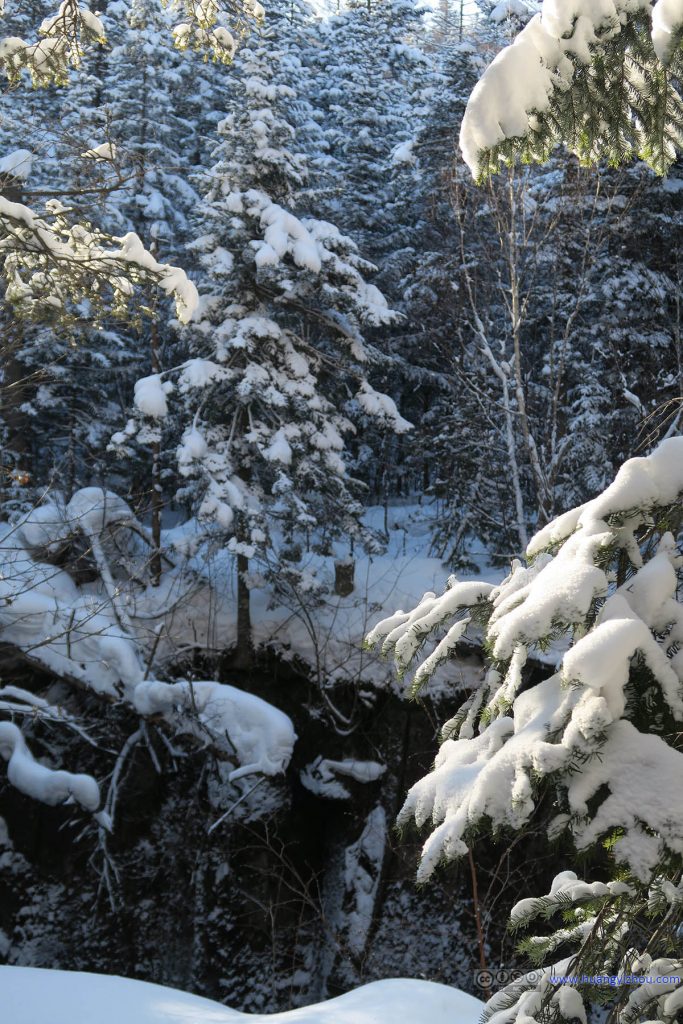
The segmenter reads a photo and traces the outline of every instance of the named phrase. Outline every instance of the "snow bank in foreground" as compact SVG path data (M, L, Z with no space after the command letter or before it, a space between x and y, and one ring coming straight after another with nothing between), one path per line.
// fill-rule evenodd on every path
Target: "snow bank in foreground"
M102 1024L155 1024L231 1024L235 1022L317 1024L415 1024L476 1024L484 1007L480 1001L453 988L422 980L394 979L375 982L324 1003L273 1015L244 1014L203 998L161 986L114 976L2 966L0 970L0 1003L3 1019L14 1024Z

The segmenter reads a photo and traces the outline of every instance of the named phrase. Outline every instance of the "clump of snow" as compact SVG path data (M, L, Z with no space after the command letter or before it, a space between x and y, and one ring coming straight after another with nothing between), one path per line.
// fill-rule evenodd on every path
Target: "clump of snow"
M182 269L168 264L160 264L145 247L137 234L132 231L123 236L114 238L120 245L119 249L106 254L112 259L130 264L147 272L155 277L160 287L166 295L175 297L177 315L181 323L188 323L193 317L199 305L199 297L196 287Z
M389 426L398 434L405 433L413 429L413 425L402 417L399 413L395 403L388 395L376 391L368 382L364 381L356 397L363 411Z
M98 161L105 161L112 162L116 159L117 151L115 144L108 142L96 146L86 151L81 154L82 158Z
M56 552L69 536L70 530L65 508L55 502L49 501L32 509L17 523L17 532L28 548L37 549L44 549L51 553Z
M418 161L414 152L415 139L411 139L396 146L393 150L391 156L391 162L395 165L404 164L413 165Z
M527 550L528 557L534 557L540 552L561 542L575 530L581 528L587 533L602 528L607 529L605 522L608 516L627 518L632 511L640 509L647 510L655 504L665 505L676 501L683 491L683 437L674 437L666 440L649 456L630 459L621 466L614 480L603 493L593 500L555 519L535 535ZM642 514L636 516L628 521L628 529L632 532L642 523Z
M387 767L376 762L351 760L337 761L318 756L314 761L303 769L300 774L300 779L305 788L319 796L330 799L350 799L351 794L347 786L340 781L339 776L346 777L358 782L365 783L376 781L384 774Z
M533 12L529 6L521 0L501 0L493 9L489 16L492 22L498 24L510 18L515 17L526 21L530 18Z
M142 678L141 663L135 642L122 628L105 588L98 594L79 589L68 573L52 565L34 560L29 544L36 541L51 550L58 549L67 537L82 531L92 541L107 524L132 517L128 506L114 495L97 488L90 488L77 493L62 515L56 506L49 506L35 524L30 516L16 527L3 524L0 533L0 638L30 653L30 657L56 673L83 682L97 692L116 696L121 687L137 683ZM24 537L24 529L28 534L28 544Z
M374 284L359 281L357 286L359 297L365 317L372 324L379 325L391 323L396 318L396 314L390 309L384 296ZM404 424L408 422L403 420Z
M181 472L193 465L195 461L200 460L207 454L208 448L206 440L203 434L193 425L184 431L181 442L177 450L177 456Z
M287 438L287 432L286 428L279 428L273 435L268 446L264 451L264 455L269 461L278 462L286 466L292 465L292 449Z
M71 798L88 810L96 811L100 802L99 784L88 774L73 774L64 770L54 770L37 762L29 750L20 729L14 723L2 721L0 725L0 754L7 762L7 775L11 784L21 792L43 803L54 805L62 803Z
M269 198L266 194L257 190L250 190L243 195L250 213L259 217L261 227L265 229L263 241L253 243L256 250L255 263L260 268L278 264L284 256L289 255L297 266L306 269L315 274L319 273L322 267L321 255L318 246L302 221Z
M229 60L233 57L237 47L237 43L231 33L221 25L211 30L210 35L210 42L215 52L222 53Z
M225 373L225 369L218 364L209 360L198 358L194 358L183 364L180 377L180 387L182 391L191 388L202 388Z
M131 522L135 519L131 510L125 501L113 492L96 487L88 487L80 490L75 493L67 505L66 510L66 516L68 520L79 528L89 533L98 534L102 533L107 526L123 522Z
M0 176L9 176L23 181L27 180L31 173L33 158L33 154L29 151L21 149L12 152L0 160Z
M43 36L54 35L58 37L62 34L73 33L77 28L78 20L97 40L104 40L105 36L103 24L99 18L90 11L77 5L73 5L69 0L62 0L57 14L46 18L42 22L39 29L39 34Z
M163 419L168 414L167 396L174 386L169 382L164 382L160 374L154 374L137 380L134 386L134 405L144 415L157 419Z
M567 898L573 902L627 894L632 891L630 886L626 883L618 881L588 883L579 879L575 872L567 869L554 877L549 894L546 898L548 907L553 906L561 909L567 906ZM516 925L538 911L539 903L538 898L533 897L520 900L513 907L510 914L510 924Z
M291 758L296 736L291 720L281 711L254 695L231 686L213 681L180 681L169 683L156 680L146 680L139 683L134 692L133 703L141 715L161 714L168 717L181 729L189 729L201 737L210 737L216 747L226 746L228 752L235 754L241 766L230 773L230 781L258 772L267 775L275 775L285 770Z
M677 42L680 44L680 34L683 27L683 0L658 0L654 5L652 16L652 38L655 51L659 59L666 64L670 60Z
M571 812L579 816L587 816L588 803L606 785L610 790L586 823L576 832L578 848L588 848L600 837L618 828L624 832L616 841L613 852L618 860L628 864L635 875L643 881L649 880L668 849L683 855L683 836L680 831L683 818L683 754L668 745L660 737L641 733L629 721L621 720L611 725L606 743L600 749L600 758L591 763L590 770L572 776L567 787Z

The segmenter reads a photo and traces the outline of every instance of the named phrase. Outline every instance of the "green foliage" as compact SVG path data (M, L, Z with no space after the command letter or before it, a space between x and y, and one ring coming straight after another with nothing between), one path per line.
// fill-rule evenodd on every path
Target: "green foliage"
M683 143L683 100L680 93L680 83L683 78L683 51L680 29L669 61L666 66L658 59L653 46L649 13L640 12L630 18L620 31L593 48L591 64L586 65L569 53L575 69L569 89L554 88L547 111L532 113L532 126L527 135L507 139L480 154L479 184L499 171L502 165L512 165L518 158L524 163L546 163L557 145L564 144L585 166L601 162L612 168L637 158L643 160L659 175L666 175Z
M63 0L56 16L44 20L37 30L37 41L29 43L18 37L4 38L0 51L0 63L12 88L20 86L24 71L29 72L34 88L69 85L70 72L80 70L86 53L99 45L106 45L107 41L101 20L86 7L81 7L77 0ZM258 0L240 0L226 4L220 0L204 0L200 3L189 0L162 0L163 4L184 18L172 28L173 41L178 49L199 51L215 62L226 64L231 63L239 42L247 36L252 27L262 25L266 13ZM130 18L134 22L136 0L130 0Z

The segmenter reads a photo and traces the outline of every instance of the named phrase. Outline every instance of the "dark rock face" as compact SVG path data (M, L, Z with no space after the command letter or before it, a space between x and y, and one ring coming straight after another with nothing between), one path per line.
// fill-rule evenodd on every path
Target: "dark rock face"
M227 768L209 753L175 740L170 748L152 723L124 766L114 834L103 843L93 822L73 807L49 808L32 802L0 780L0 817L6 821L6 837L0 825L0 960L17 964L116 973L193 990L243 1010L273 1012L336 994L360 983L391 976L425 977L479 993L474 982L479 963L469 864L445 868L431 885L417 891L414 881L420 838L414 834L399 838L392 826L408 786L430 768L437 746L437 727L452 712L453 698L442 704L406 702L395 694L339 692L329 695L340 714L336 718L305 678L272 664L246 680L227 677L290 713L300 738L286 778L246 778L233 785L227 781ZM99 707L98 748L71 734L58 733L64 759L73 769L93 771L105 792L116 755L139 722L116 707ZM496 866L504 850L477 849L480 894L497 894ZM347 774L349 760L386 766L381 776L366 782ZM498 906L495 918L503 924L488 929L489 955L499 962L505 915ZM37 724L30 739L37 756L55 748L55 732L48 737ZM310 782L335 770L331 785ZM303 771L322 756L328 768ZM342 774L328 763L347 763ZM341 715L353 725L340 727Z

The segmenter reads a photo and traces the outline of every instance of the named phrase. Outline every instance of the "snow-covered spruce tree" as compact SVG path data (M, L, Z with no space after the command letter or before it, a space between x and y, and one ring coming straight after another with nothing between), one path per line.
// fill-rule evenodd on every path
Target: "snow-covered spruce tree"
M108 203L108 213L120 231L134 229L157 256L186 260L185 245L189 239L189 216L200 200L189 181L199 144L193 124L186 115L198 61L174 48L171 39L172 12L162 8L156 0L131 0L126 19L107 26L111 46L104 81L101 119L115 148L116 160L124 179L124 186ZM158 582L161 572L160 540L162 511L173 490L167 478L172 476L173 455L163 444L170 431L162 429L162 420L143 411L129 373L125 388L135 410L125 435L115 434L129 442L136 414L140 420L135 433L137 446L112 444L122 465L124 454L131 495L138 508L148 507L155 542L153 579ZM146 304L146 313L127 341L134 353L136 376L155 374L178 361L168 304L156 302L151 294Z
M373 281L396 310L403 313L403 284L414 247L419 246L418 210L411 205L417 173L411 146L419 131L438 82L432 55L425 52L426 35L424 14L412 0L341 4L336 15L320 22L316 46L308 46L302 57L312 83L310 93L323 134L324 148L313 157L310 165L320 171L313 184L316 208L356 240L362 253L378 266ZM357 472L369 486L373 501L385 501L397 493L419 489L411 478L412 468L407 465L407 449L401 437L378 436L370 427L362 430L365 445L354 452ZM422 378L411 375L411 364L402 347L402 336L409 323L403 317L388 329L373 330L369 337L386 356L380 384L405 414ZM410 412L421 413L421 402L415 401Z
M542 9L487 69L472 94L462 126L461 145L465 159L476 179L496 172L502 159L546 160L557 143L563 142L585 162L602 158L612 165L640 156L659 174L665 173L683 144L683 100L679 91L683 70L683 3L679 0L611 0L597 4L586 0L543 0Z
M192 245L208 275L201 316L186 334L192 357L180 370L176 383L184 404L187 426L178 449L180 472L187 476L200 518L214 520L236 556L238 587L238 651L243 662L251 650L247 564L256 553L276 559L275 579L282 583L298 562L294 537L318 528L328 540L337 534L362 539L361 512L344 460L345 437L352 432L351 416L363 410L388 429L408 429L390 399L375 392L365 376L373 354L363 340L363 325L387 323L393 316L380 292L364 278L373 267L361 258L353 242L330 223L291 213L291 205L307 179L306 158L296 151L295 127L286 119L282 108L293 109L296 95L288 79L289 55L270 44L241 51L230 85L234 95L229 114L219 126L219 138L202 213L204 233Z
M388 209L395 200L390 172L392 155L399 146L407 147L418 132L426 98L424 92L432 82L430 63L420 47L424 17L413 0L361 0L344 5L339 14L320 23L320 47L311 53L312 68L321 84L314 101L324 114L323 126L329 152L327 167L333 186L327 199L327 215L355 238L363 251L378 264L396 246L387 244L387 233L397 226Z
M186 179L199 146L183 113L187 109L193 68L205 66L199 54L178 52L173 46L173 15L155 0L135 0L109 5L99 20L106 45L85 46L83 54L73 60L67 89L25 89L25 72L2 112L2 131L38 154L24 200L29 205L57 195L77 210L76 217L87 218L115 237L135 230L156 260L178 254L187 239L187 211L198 199ZM20 410L24 422L40 429L41 445L28 455L30 478L40 490L57 480L68 496L80 483L101 481L106 443L120 424L133 389L132 363L142 372L156 369L161 348L168 348L167 305L156 301L148 281L139 291L148 316L128 317L125 327L107 314L108 297L97 281L76 315L61 323L53 308L35 311L21 329L20 378L26 380ZM124 473L115 473L115 484L129 491L138 506L146 498L150 459L156 477L160 455L148 429L144 464L130 458ZM29 9L9 7L6 27L14 39L30 33L52 9L48 0L34 0ZM53 274L68 269L47 258ZM217 5L207 5L206 17L217 14ZM13 436L23 437L29 432L11 429ZM153 508L158 495L156 485L151 492ZM4 246L16 241L10 231ZM13 470L18 477L28 479L29 474ZM235 45L221 55L227 60Z
M193 126L183 113L193 88L193 65L198 62L179 52L172 45L170 12L161 8L157 0L130 0L126 19L113 24L109 33L112 48L107 57L106 73L103 77L101 121L116 149L117 160L124 174L126 186L112 199L121 220L120 230L136 230L148 244L153 242L161 256L177 258L187 239L188 217L199 199L188 181L197 144Z
M412 691L420 690L470 629L482 629L489 663L485 679L444 728L434 770L411 789L398 820L430 826L417 877L426 881L441 860L462 856L480 831L503 834L522 829L541 804L552 809L548 835L570 834L578 852L603 843L614 867L611 882L584 884L568 871L558 875L550 896L521 902L512 913L514 926L563 911L564 923L550 934L526 941L524 948L545 965L494 997L486 1015L497 1024L585 1020L582 1002L597 998L591 975L629 976L633 979L612 990L612 1019L628 1024L645 1019L674 1024L683 1006L680 926L683 909L683 753L679 747L683 714L683 607L677 597L683 563L678 543L683 527L683 438L671 438L647 457L628 460L602 495L552 521L530 541L526 564L517 561L502 585L451 580L444 595L427 594L413 612L399 612L377 625L367 639L393 655L401 674L416 665ZM539 683L530 680L524 665L540 651L558 663ZM427 655L426 644L443 628L446 634Z

